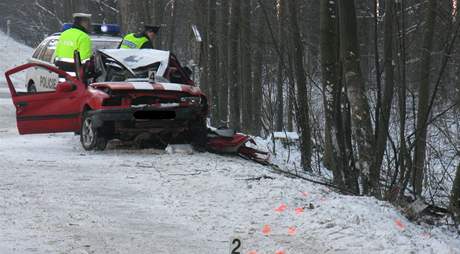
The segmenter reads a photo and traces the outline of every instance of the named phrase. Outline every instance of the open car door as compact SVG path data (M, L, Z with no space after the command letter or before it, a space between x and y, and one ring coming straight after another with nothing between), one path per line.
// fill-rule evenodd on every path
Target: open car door
M6 72L5 74L8 86L16 109L17 125L20 135L29 134L69 132L78 132L80 127L80 113L82 109L80 101L84 93L86 88L84 84L78 80L70 76L65 72L51 66L35 63L31 63L17 67ZM31 84L38 87L48 87L47 91L40 91L40 89L27 89ZM40 69L37 75L25 75L36 69Z

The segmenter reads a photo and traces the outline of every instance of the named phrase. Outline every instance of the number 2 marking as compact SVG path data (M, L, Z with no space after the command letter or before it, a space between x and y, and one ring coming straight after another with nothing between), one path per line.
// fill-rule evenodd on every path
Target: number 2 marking
M234 247L231 253L232 254L242 254L238 251L241 246L241 241L238 239L234 239L232 242L232 246L236 244L236 245L235 249Z

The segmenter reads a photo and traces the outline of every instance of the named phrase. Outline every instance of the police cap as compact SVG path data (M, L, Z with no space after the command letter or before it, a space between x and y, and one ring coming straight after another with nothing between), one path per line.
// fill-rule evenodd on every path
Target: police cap
M74 19L80 19L78 20L89 19L87 20L91 19L92 15L91 14L81 13L74 13L73 16Z

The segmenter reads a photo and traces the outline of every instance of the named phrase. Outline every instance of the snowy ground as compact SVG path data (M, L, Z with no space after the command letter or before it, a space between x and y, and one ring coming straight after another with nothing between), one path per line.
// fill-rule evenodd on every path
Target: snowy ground
M77 137L71 134L18 136L15 129L13 110L9 99L0 99L0 253L229 253L230 240L234 237L242 238L243 254L255 249L259 253L273 253L280 248L290 253L460 253L460 241L457 237L441 229L414 225L405 220L396 210L387 204L370 198L340 196L326 188L270 173L269 169L240 159L209 154L167 154L161 151L147 150L142 151L113 149L98 153L87 153L82 150ZM266 224L271 230L266 237L263 230Z
M168 154L162 151L149 150L111 149L104 152L89 153L82 150L78 138L70 134L19 136L15 128L14 110L5 90L0 90L0 253L69 253L73 254L108 253L230 253L230 243L235 238L241 239L242 245L241 253L274 253L279 250L294 253L460 253L460 238L442 228L414 225L406 220L394 207L371 198L341 196L324 187L270 173L268 168L237 158L207 154Z

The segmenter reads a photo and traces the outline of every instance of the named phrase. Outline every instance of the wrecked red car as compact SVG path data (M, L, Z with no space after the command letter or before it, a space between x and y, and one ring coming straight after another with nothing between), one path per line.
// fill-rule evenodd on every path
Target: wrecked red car
M139 144L156 144L162 147L175 142L188 142L197 146L202 145L206 138L206 118L208 114L208 99L190 78L191 72L188 68L182 67L176 57L167 51L151 50L135 50L111 49L113 50L99 50L95 57L95 70L97 78L88 83L84 78L73 77L66 73L46 64L32 63L17 67L5 73L7 81L17 113L17 126L20 134L72 132L79 133L82 146L87 150L105 150L108 141L115 139L126 141L134 141ZM22 89L26 83L23 73L31 68L39 69L43 76L39 80L52 90L44 92L28 92Z

